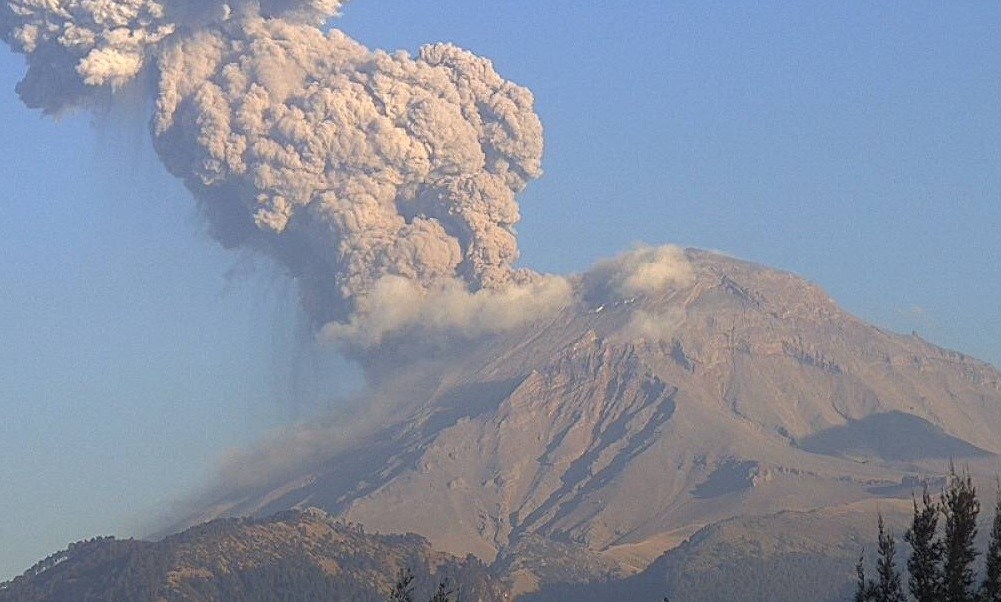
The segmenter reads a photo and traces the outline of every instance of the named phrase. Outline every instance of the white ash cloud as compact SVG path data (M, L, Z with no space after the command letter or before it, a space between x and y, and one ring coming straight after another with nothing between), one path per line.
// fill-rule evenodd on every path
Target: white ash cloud
M654 304L640 302L631 304L644 299L659 299L695 284L695 271L683 248L675 245L654 246L640 244L624 254L599 262L583 276L582 297L592 306L603 308L610 303L614 305L626 303L632 308L629 320L616 335L628 340L642 339L652 342L669 341L685 318L683 310L677 307L667 310Z
M388 276L380 280L348 324L330 323L323 330L325 337L361 350L378 346L387 335L404 333L413 339L427 341L440 336L448 337L453 344L461 340L499 333L519 327L530 321L553 314L572 302L573 291L570 282L559 276L538 276L529 282L510 285L501 289L482 289L472 294L452 280L430 290L423 289L410 280Z
M619 258L615 267L614 284L624 295L635 294L656 294L671 286L683 286L689 284L693 278L692 266L686 257L682 248L671 245L654 247L644 246L635 249Z
M155 147L168 169L191 189L221 244L265 252L286 266L298 282L307 314L319 325L334 321L350 324L355 309L377 303L366 299L385 278L403 278L417 291L465 291L473 306L482 303L476 292L530 284L537 276L513 267L519 255L513 226L521 219L515 195L541 173L542 129L529 91L501 78L488 60L445 43L423 47L417 56L369 50L336 29L325 33L320 25L342 7L339 0L238 0L10 0L0 4L0 35L15 50L27 55L28 73L17 89L26 104L53 113L102 102L136 80L154 90L155 111L151 124Z
M584 275L587 290L584 295L599 299L610 300L662 294L673 288L679 288L691 284L694 279L693 267L685 254L684 248L674 245L652 246L641 244L620 256L599 262Z

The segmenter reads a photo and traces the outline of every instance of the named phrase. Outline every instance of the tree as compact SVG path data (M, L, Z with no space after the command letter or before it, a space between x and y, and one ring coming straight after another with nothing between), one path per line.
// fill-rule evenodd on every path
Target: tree
M447 578L440 582L436 591L430 600L430 602L452 602L451 595L455 592L448 588L448 580Z
M390 595L389 602L414 602L414 587L415 577L410 569L407 568L400 571L393 589ZM446 578L439 582L438 586L435 592L429 600L429 602L460 602L460 596L456 590L452 590L449 586L449 580ZM457 595L453 600L452 596L453 594Z
M855 594L854 598L854 602L869 602L875 599L876 594L874 585L871 581L866 579L864 564L864 548L856 565L857 582Z
M944 555L944 602L975 602L976 598L973 588L975 576L973 564L978 554L974 546L974 541L977 531L976 521L980 508L972 478L967 469L962 476L957 475L952 466L948 486L942 495L942 510L945 518Z
M874 601L879 602L906 602L901 583L901 577L895 566L895 544L892 533L885 526L882 514L878 515L878 555L877 570L878 580L876 584Z
M911 547L912 551L907 563L909 578L909 591L917 602L938 602L942 600L943 592L942 544L937 535L940 506L933 502L926 482L923 488L921 508L919 508L917 499L913 499L914 513L911 527L905 534L904 539Z
M995 511L986 561L985 576L981 586L980 597L981 602L1001 602L1001 479L997 484Z
M401 569L396 582L389 598L390 602L414 602L413 598L414 582L415 578L411 570L408 568Z

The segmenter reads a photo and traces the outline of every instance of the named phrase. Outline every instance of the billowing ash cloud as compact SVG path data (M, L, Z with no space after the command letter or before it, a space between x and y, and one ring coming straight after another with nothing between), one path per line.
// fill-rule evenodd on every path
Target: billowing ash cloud
M6 0L0 3L0 35L12 48L28 56L29 72L17 90L27 105L53 113L107 96L111 89L123 86L133 80L155 56L155 46L173 34L231 18L235 14L252 14L293 19L301 22L318 24L336 13L344 2L340 0L275 0L260 2L248 0L161 0Z
M519 255L513 227L520 219L515 194L541 173L542 130L530 92L501 78L487 60L447 44L424 46L418 56L369 50L335 29L325 34L320 25L342 7L339 0L10 0L0 3L0 35L27 58L28 73L17 89L26 104L53 113L103 102L120 89L132 86L155 89L155 112L151 125L155 146L166 166L192 190L221 244L264 251L286 265L298 281L306 310L318 325L338 321L348 334L367 318L356 314L376 305L384 315L385 297L373 302L369 297L405 280L408 299L428 293L461 292L473 299L478 292L544 286L533 273L512 268Z

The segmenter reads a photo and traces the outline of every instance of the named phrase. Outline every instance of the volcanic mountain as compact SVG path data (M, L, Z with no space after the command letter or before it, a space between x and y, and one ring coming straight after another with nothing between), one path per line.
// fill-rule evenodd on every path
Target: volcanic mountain
M952 460L969 466L975 474L993 474L1001 448L1001 374L987 364L911 336L888 333L845 312L818 287L796 276L710 252L679 249L671 267L617 259L570 280L572 292L560 308L500 333L471 339L387 340L370 370L384 382L371 395L390 409L298 463L244 467L259 478L244 481L202 507L192 520L316 506L380 532L415 532L429 539L435 548L458 555L474 554L509 578L520 593L547 585L622 577L639 572L701 530L740 517L769 517L781 512L834 514L874 499L907 498L922 479L943 475ZM326 437L324 427L313 424L272 441L271 451ZM656 286L629 286L629 277L654 273Z

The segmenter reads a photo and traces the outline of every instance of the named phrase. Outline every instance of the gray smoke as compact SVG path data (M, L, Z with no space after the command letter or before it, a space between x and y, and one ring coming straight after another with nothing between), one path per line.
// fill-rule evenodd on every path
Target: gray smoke
M367 297L406 282L408 304L414 295L455 297L457 290L474 298L478 292L546 286L535 273L513 268L519 254L513 228L520 218L515 195L541 173L542 131L530 91L502 79L487 60L445 43L423 47L417 56L369 50L336 29L325 33L321 26L341 8L341 0L12 0L0 3L0 37L27 57L28 73L17 89L25 104L53 113L99 105L128 87L152 90L156 108L150 125L155 147L167 168L190 188L221 244L263 251L286 266L298 282L305 310L317 326L334 323L329 333L350 332L356 340L376 341L378 337L357 337L356 327L366 322L387 323L384 318L359 316L358 312L389 312L384 294L375 303Z

